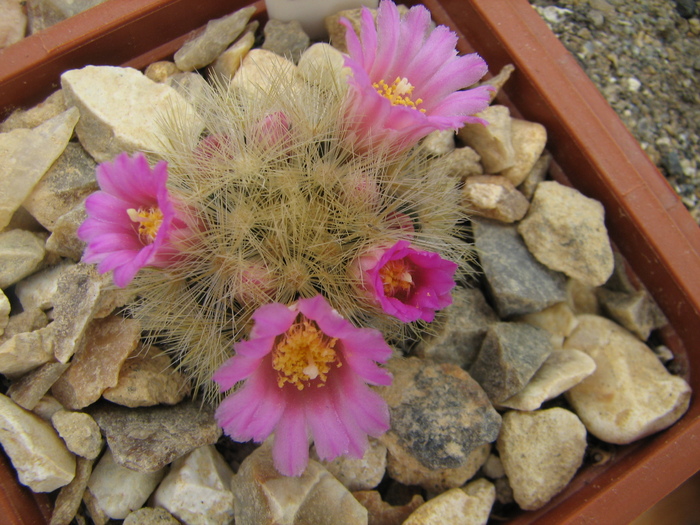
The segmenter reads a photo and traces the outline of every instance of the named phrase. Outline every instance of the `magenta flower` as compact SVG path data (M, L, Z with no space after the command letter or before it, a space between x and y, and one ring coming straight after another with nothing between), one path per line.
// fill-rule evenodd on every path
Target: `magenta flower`
M392 1L382 0L377 11L376 26L370 11L363 7L359 40L348 20L340 20L347 27L346 38L349 55L344 64L353 71L349 79L350 93L347 116L359 148L388 144L395 150L410 147L434 130L457 129L468 123L487 123L482 119L471 116L485 109L489 105L491 87L483 86L464 91L458 91L477 82L487 71L487 65L477 53L458 57L455 47L458 36L443 25L431 30L430 12L421 5L413 6L402 20L396 6Z
M378 437L389 429L389 412L385 401L366 384L387 385L391 383L391 375L376 364L388 361L392 352L379 331L367 328L356 328L338 314L321 295L301 300L291 306L278 303L263 305L253 315L254 324L248 340L242 340L234 346L235 354L212 376L224 392L243 380L239 388L222 402L216 412L216 418L225 433L235 440L261 442L274 432L272 451L275 466L282 475L297 476L302 474L308 462L309 438L313 439L319 456L323 459L331 459L343 454L361 458L368 447L367 435Z
M85 204L88 217L79 228L77 236L88 244L82 261L98 264L98 272L103 273L113 270L114 283L121 288L127 286L141 268L148 266L155 267L165 267L171 264L178 254L172 243L173 239L188 231L185 223L178 215L166 187L167 174L167 162L158 162L151 170L145 156L139 152L130 158L127 153L121 153L111 162L100 163L96 170L96 177L101 189L88 197Z
M452 304L451 290L456 286L454 275L458 265L451 261L444 259L437 253L417 250L411 247L408 241L402 240L388 248L377 248L359 257L352 270L359 276L370 298L381 307L383 311L405 322L412 322L420 319L429 323L434 319L436 311Z

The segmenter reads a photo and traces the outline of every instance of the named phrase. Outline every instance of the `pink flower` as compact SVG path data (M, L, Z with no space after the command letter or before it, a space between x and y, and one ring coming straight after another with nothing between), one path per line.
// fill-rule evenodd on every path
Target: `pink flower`
M172 239L187 230L184 220L180 219L166 187L167 176L167 162L158 162L151 170L145 156L139 152L131 158L124 152L111 162L100 163L96 170L96 177L101 190L89 196L86 200L87 218L79 228L76 235L88 244L83 257L84 262L98 263L98 272L103 273L113 270L114 283L121 288L128 285L140 269L147 266L163 268L171 264L178 253L172 244Z
M401 20L396 6L392 1L382 0L377 10L376 27L371 12L363 7L359 40L348 20L340 20L347 27L346 38L349 55L344 64L351 69L348 117L351 129L360 148L385 144L396 150L407 149L434 130L457 129L468 123L487 123L482 119L471 116L485 109L489 105L491 87L483 86L464 91L458 91L477 82L487 71L487 64L476 53L458 57L455 48L458 36L443 25L431 30L430 13L422 5L414 6Z
M254 325L249 338L234 345L235 355L222 365L212 378L225 392L241 381L242 385L222 402L216 412L216 417L226 434L235 440L263 442L274 431L273 456L275 466L282 475L299 476L308 464L309 436L313 439L319 456L323 459L331 459L343 454L361 458L368 447L367 435L378 436L389 429L389 413L385 401L366 384L387 385L391 383L391 374L376 365L387 361L392 353L379 331L367 328L356 328L338 314L321 295L287 306L278 302L264 305L253 314Z
M412 322L420 319L429 323L434 319L436 311L446 307L452 303L451 290L456 286L454 275L458 265L451 261L444 259L437 253L417 250L411 247L409 241L401 240L391 247L374 249L359 257L355 264L354 271L358 274L371 299L379 305L383 311L405 322Z

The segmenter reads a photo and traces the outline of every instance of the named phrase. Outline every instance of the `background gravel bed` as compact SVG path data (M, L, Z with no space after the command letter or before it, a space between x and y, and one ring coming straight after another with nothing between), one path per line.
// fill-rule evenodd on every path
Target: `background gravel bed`
M533 6L579 63L639 142L648 155L666 177L691 212L696 221L700 223L700 91L697 84L700 67L700 9L695 0L529 0Z

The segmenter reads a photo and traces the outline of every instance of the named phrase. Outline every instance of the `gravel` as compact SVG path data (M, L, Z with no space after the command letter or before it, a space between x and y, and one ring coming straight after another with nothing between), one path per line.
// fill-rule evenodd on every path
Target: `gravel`
M700 5L694 0L529 0L565 46L573 55L678 194L697 222L700 222L700 92L696 83L700 70Z

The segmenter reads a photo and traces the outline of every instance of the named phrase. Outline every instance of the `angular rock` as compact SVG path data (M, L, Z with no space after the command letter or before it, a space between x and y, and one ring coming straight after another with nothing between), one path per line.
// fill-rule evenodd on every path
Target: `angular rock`
M7 159L0 164L0 230L8 225L12 216L29 194L37 183L66 148L80 115L77 109L70 108L33 129L18 129L0 134L0 158Z
M496 174L514 165L516 161L516 154L512 141L512 121L509 110L506 106L498 105L492 105L476 115L486 120L490 125L485 126L481 124L467 124L458 131L458 137L468 146L474 149L480 156L484 171L489 174Z
M220 81L227 83L234 76L241 64L243 59L252 48L255 43L255 31L259 22L256 21L248 25L252 27L245 31L241 37L230 47L218 56L214 62L209 66L209 74Z
M31 213L34 218L48 230L52 231L58 218L71 210L93 192L98 190L95 174L96 163L78 143L68 143L64 151L43 177L34 187L32 191L23 203L24 208Z
M4 334L5 327L9 324L9 317L11 310L11 306L9 301L7 297L1 289L0 292L0 337Z
M0 288L4 289L35 272L40 267L45 255L45 242L43 237L32 232L14 229L0 233Z
M483 295L479 289L458 287L452 293L453 303L439 312L424 337L419 341L414 350L415 354L419 357L428 359L441 363L452 363L466 369L473 363L477 356L488 327L499 320L496 314L487 303Z
M387 366L394 376L393 385L377 389L387 402L390 410L392 428L384 435L388 438L395 437L397 442L419 462L429 469L454 468L465 466L474 450L496 439L500 425L500 417L493 408L484 392L464 370L453 364L437 364L416 358L398 359L390 359ZM386 443L383 436L380 441Z
M144 504L165 474L165 469L145 473L131 470L120 465L116 462L111 451L107 450L93 470L88 483L87 488L97 507L108 517L114 519L124 519L130 512L139 508Z
M175 517L184 523L201 523L226 525L232 523L234 515L234 499L230 487L234 472L212 445L198 447L185 456L174 461L166 477L162 480L153 496L153 504L166 509Z
M122 525L180 525L180 522L166 510L158 507L157 508L143 507L142 508L130 513L124 521Z
M78 228L84 221L87 217L84 201L57 219L53 227L53 231L46 241L46 251L50 253L69 258L76 262L81 259L86 243L79 239L76 234Z
M460 180L483 173L483 168L480 161L481 157L475 150L467 146L456 148L450 152L433 161L435 168L445 173L449 176Z
M0 373L10 376L16 376L24 374L40 366L52 361L54 349L54 333L51 326L28 332L22 332L12 336L0 345Z
M124 364L121 368L117 384L113 387L107 388L103 393L103 397L109 401L129 407L140 407L161 404L173 405L179 403L190 393L191 389L186 379L182 374L175 370L167 354L156 347L150 346L144 351L137 350Z
M505 472L500 457L493 454L491 454L486 461L482 467L482 470L485 476L493 480L500 478L505 476Z
M521 391L553 350L549 337L544 330L525 323L514 323L500 322L489 327L478 357L469 370L469 374L478 382L493 402L499 403Z
M255 6L249 6L224 17L209 21L204 31L196 37L183 45L174 55L174 62L181 71L190 71L204 67L212 62L241 34L255 10Z
M535 259L526 247L515 226L507 225L484 219L473 218L472 223L475 243L482 269L499 316L503 318L540 311L566 298L565 287L566 280L564 276L547 268Z
M310 40L308 35L304 31L299 20L284 21L272 19L265 24L264 31L264 40L262 48L266 50L271 51L290 60L296 64L302 54L310 45Z
M197 100L201 100L209 86L203 76L195 72L181 72L170 77L163 83L174 89L183 99L194 107L196 106Z
M567 399L591 433L605 442L617 444L626 444L666 428L677 421L688 408L691 392L690 386L681 378L670 374L660 362L651 349L632 334L608 319L591 315L581 315L576 329L566 341L564 347L583 351L595 360L597 367L594 373L566 393Z
M567 349L553 351L525 387L515 395L498 403L502 406L522 411L530 411L538 409L543 402L552 399L565 392L589 376L595 371L596 365L594 360L586 354L577 350Z
M17 109L2 122L0 122L0 132L5 133L15 129L24 128L29 129L34 128L64 112L68 109L63 96L62 90L59 89L47 97L44 101L29 109Z
M485 479L480 479L467 485L463 488L454 488L429 500L418 508L404 521L402 525L438 525L442 524L461 525L485 525L489 518L491 509L495 500L496 494L494 485Z
M69 450L78 456L91 460L95 459L101 453L103 442L99 427L92 417L86 413L82 412L75 412L67 410L60 410L53 414L51 418L51 423L64 441Z
M192 402L184 402L174 406L159 406L133 409L107 403L96 405L88 410L98 423L117 462L127 468L144 472L154 472L198 447L216 443L221 434L210 407Z
M503 417L503 426L497 444L502 463L512 489L514 499L523 510L535 510L543 506L567 485L583 461L586 448L586 429L574 413L561 408L552 408L543 411L527 412L509 411Z
M97 162L110 161L123 151L131 153L138 151L160 151L159 135L160 131L158 116L168 113L177 114L181 125L188 124L187 133L194 137L198 136L202 129L202 123L188 103L169 86L151 81L140 72L131 68L107 66L87 66L81 69L69 70L62 74L61 82L67 102L80 110L80 119L75 129L82 145Z
M547 331L563 343L564 338L568 337L575 328L578 322L574 313L565 301L553 305L539 312L524 315L517 320L519 320L541 328ZM560 347L561 343L556 346Z
M386 470L386 461L387 449L383 444L373 439L369 439L370 446L361 459L345 456L340 456L331 461L325 461L320 459L314 446L311 450L310 457L320 463L350 491L360 491L373 489L381 482Z
M481 445L469 453L462 465L454 468L429 468L421 463L395 434L388 434L379 439L387 448L387 474L394 480L406 486L418 486L431 493L439 493L449 489L462 486L465 482L473 477L486 460L491 450L491 444Z
M604 311L614 320L628 330L636 335L643 341L647 340L652 330L660 328L668 323L663 313L646 291L642 290L630 293L612 291L605 288L598 288L596 292L599 302Z
M289 85L296 77L296 66L290 61L270 51L255 48L249 51L244 58L238 70L231 81L230 86L240 91L253 99L261 95L270 93L280 85Z
M12 383L7 393L16 403L27 410L33 410L55 382L65 371L69 367L68 363L49 362L22 376L19 380Z
M41 398L32 410L32 412L43 420L49 422L54 413L63 409L62 405L54 398L50 395L47 394Z
M7 47L19 41L24 38L27 24L27 19L21 0L0 0L0 49Z
M596 291L597 288L586 284L574 279L568 279L566 285L566 303L575 315L588 314L599 315L601 311L598 302Z
M47 326L49 320L45 313L41 310L36 308L26 310L14 315L10 316L6 325L4 332L0 338L0 343L4 343L16 335L21 333L34 331Z
M531 200L539 183L546 179L552 159L551 155L546 150L535 163L530 171L518 188L528 200Z
M141 326L139 322L132 319L126 319L116 316L111 316L91 322L85 333L85 345L72 359L70 368L56 381L52 388L52 394L68 409L79 410L97 401L106 389L117 384L120 370L124 362L140 342Z
M71 263L63 261L56 265L42 270L28 277L17 283L15 287L15 292L24 310L28 310L36 308L43 310L48 310L52 308L55 294L57 290L58 280L62 273Z
M475 175L466 178L462 190L461 199L461 205L471 214L507 223L518 221L524 217L529 207L529 201L515 187L508 179L502 176L482 175Z
M604 210L601 203L585 196L576 190L562 185L554 181L546 181L539 184L533 198L528 215L519 223L518 230L532 254L543 264L553 270L560 271L573 278L592 286L599 286L605 283L612 273L614 265L612 249L604 223Z
M408 516L421 505L424 503L423 497L418 494L414 494L411 500L407 503L403 505L393 505L382 500L381 494L377 491L359 491L353 492L353 496L368 510L368 525L401 525Z
M499 72L494 76L487 80L483 81L480 85L489 85L494 87L495 89L490 92L490 98L492 102L495 98L500 90L510 77L513 72L515 68L512 64L508 64L503 66Z
M21 483L28 486L35 492L50 492L68 484L74 478L76 466L75 458L69 451L51 426L35 415L22 409L7 396L0 394L0 443L12 462Z
M423 139L422 143L422 147L430 156L442 156L450 153L455 150L455 132L452 130L437 130L432 132Z
M75 476L69 484L62 487L57 496L51 518L50 525L70 525L78 511L91 474L94 461L80 457L76 457L76 471Z
M515 164L512 166L500 172L500 174L510 181L515 186L519 186L526 178L543 152L547 139L547 133L544 126L536 122L531 122L519 119L512 119L511 124L511 138L515 154Z
M270 446L265 444L256 450L244 460L231 485L234 496L235 525L271 525L279 523L306 523L318 525L360 525L368 523L367 510L355 499L347 489L316 461L311 460L303 474L298 477L284 477L277 472L273 465Z
M60 362L68 362L72 355L84 345L84 337L85 331L98 306L103 282L99 278L94 266L80 263L66 269L58 279L53 311L54 319L53 328L55 336L55 357Z

